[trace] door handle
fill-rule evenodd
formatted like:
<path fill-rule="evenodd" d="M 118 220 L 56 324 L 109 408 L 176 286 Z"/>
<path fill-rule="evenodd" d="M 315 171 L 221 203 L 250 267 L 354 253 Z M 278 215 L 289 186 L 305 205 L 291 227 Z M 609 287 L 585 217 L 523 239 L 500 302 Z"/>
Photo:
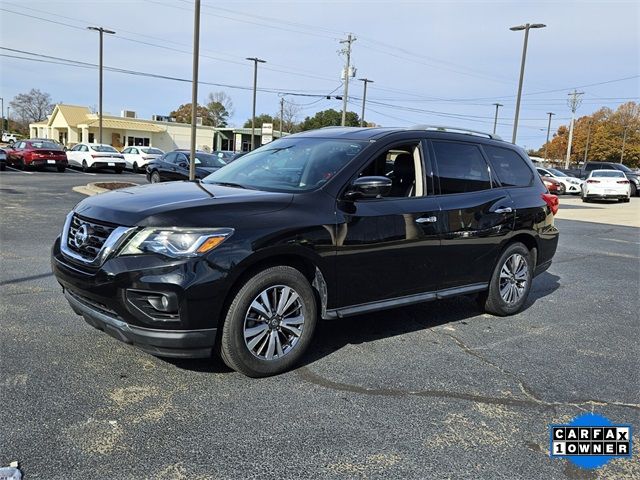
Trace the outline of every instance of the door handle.
<path fill-rule="evenodd" d="M 504 213 L 512 213 L 513 211 L 512 207 L 501 207 L 503 208 L 498 208 L 493 211 L 493 213 L 501 214 Z"/>
<path fill-rule="evenodd" d="M 431 216 L 429 217 L 421 217 L 415 220 L 415 222 L 420 224 L 427 223 L 435 223 L 437 220 L 436 216 Z"/>

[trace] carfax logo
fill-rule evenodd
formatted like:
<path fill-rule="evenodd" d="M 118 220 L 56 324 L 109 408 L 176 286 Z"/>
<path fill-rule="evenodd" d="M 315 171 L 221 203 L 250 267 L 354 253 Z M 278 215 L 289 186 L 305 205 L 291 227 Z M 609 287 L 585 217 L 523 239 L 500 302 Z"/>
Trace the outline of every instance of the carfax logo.
<path fill-rule="evenodd" d="M 615 425 L 607 418 L 598 414 L 586 413 L 575 418 L 567 425 L 550 425 L 550 457 L 565 458 L 580 467 L 590 469 L 601 467 L 614 458 L 626 457 L 630 458 L 632 454 L 632 425 Z"/>

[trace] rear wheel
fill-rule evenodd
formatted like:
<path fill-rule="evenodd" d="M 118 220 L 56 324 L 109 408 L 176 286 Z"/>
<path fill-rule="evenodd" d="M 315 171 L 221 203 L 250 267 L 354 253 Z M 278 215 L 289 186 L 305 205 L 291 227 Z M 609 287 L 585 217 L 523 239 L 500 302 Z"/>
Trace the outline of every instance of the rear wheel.
<path fill-rule="evenodd" d="M 87 164 L 86 160 L 83 160 L 82 163 L 82 171 L 84 172 L 88 172 L 89 170 L 88 164 Z"/>
<path fill-rule="evenodd" d="M 640 195 L 640 193 L 637 188 L 635 184 L 632 182 L 631 181 L 630 190 L 630 195 L 632 196 L 636 196 Z"/>
<path fill-rule="evenodd" d="M 64 165 L 59 165 L 56 167 L 58 172 L 63 173 L 61 172 L 65 172 L 66 168 L 66 166 Z"/>
<path fill-rule="evenodd" d="M 518 242 L 509 245 L 502 254 L 497 263 L 490 282 L 488 291 L 480 298 L 485 311 L 500 316 L 507 316 L 518 312 L 523 306 L 526 301 L 531 287 L 533 268 L 530 252 L 524 244 Z"/>
<path fill-rule="evenodd" d="M 139 171 L 138 165 L 137 162 L 134 162 L 132 168 L 132 169 L 134 173 L 138 173 Z"/>
<path fill-rule="evenodd" d="M 124 169 L 123 167 L 117 167 L 119 168 L 115 168 L 115 173 L 118 174 L 122 174 L 122 173 Z"/>
<path fill-rule="evenodd" d="M 150 182 L 153 183 L 160 183 L 161 181 L 160 175 L 157 171 L 153 171 L 150 178 Z"/>
<path fill-rule="evenodd" d="M 220 353 L 223 360 L 230 368 L 251 377 L 262 377 L 278 374 L 290 369 L 298 363 L 311 341 L 317 321 L 317 309 L 315 296 L 309 282 L 301 272 L 289 266 L 276 266 L 264 270 L 251 277 L 236 294 L 228 310 L 222 329 L 220 344 Z"/>

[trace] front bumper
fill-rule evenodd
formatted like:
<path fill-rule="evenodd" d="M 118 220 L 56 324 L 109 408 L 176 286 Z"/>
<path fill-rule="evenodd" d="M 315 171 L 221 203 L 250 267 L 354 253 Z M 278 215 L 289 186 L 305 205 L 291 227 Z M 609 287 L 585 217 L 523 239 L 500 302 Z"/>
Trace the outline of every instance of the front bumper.
<path fill-rule="evenodd" d="M 226 275 L 205 259 L 193 259 L 177 261 L 149 255 L 109 258 L 99 267 L 84 265 L 65 256 L 60 249 L 60 237 L 52 248 L 52 270 L 74 312 L 83 316 L 88 323 L 122 341 L 139 347 L 149 353 L 160 356 L 183 358 L 200 358 L 210 356 L 214 347 L 219 318 L 222 313 L 227 283 Z M 175 300 L 175 309 L 170 312 L 157 311 L 144 299 L 163 294 Z"/>

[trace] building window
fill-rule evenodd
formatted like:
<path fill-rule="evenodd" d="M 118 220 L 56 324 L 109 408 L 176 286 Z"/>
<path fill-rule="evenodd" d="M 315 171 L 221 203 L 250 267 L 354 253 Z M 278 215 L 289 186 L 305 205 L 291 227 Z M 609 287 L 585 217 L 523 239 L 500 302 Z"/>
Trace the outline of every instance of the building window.
<path fill-rule="evenodd" d="M 127 138 L 127 146 L 150 146 L 150 138 L 146 137 L 134 137 L 130 136 L 128 137 Z"/>
<path fill-rule="evenodd" d="M 94 143 L 95 141 L 95 134 L 93 133 L 89 133 L 88 136 L 88 143 Z"/>

